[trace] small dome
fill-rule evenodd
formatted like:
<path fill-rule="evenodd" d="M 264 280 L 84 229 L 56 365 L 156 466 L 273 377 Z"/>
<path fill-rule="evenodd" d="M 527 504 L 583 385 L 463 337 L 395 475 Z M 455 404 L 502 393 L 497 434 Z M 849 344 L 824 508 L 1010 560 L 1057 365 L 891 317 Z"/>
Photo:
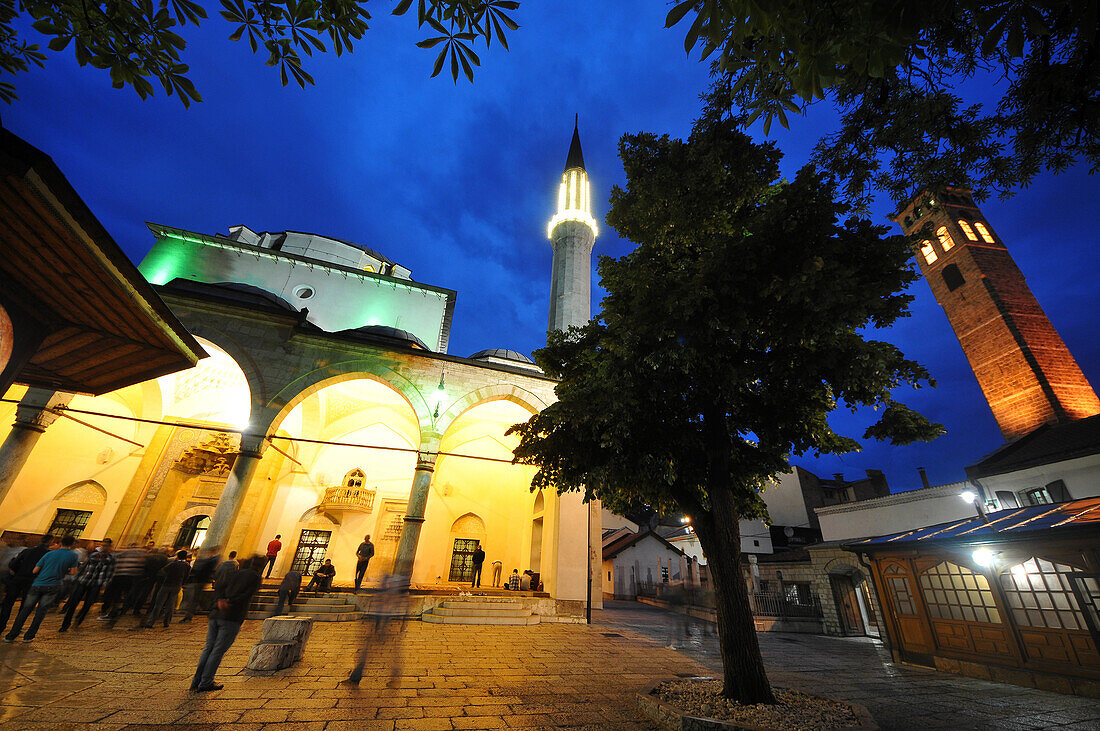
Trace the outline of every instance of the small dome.
<path fill-rule="evenodd" d="M 342 331 L 337 334 L 354 337 L 363 336 L 399 341 L 414 348 L 430 351 L 426 344 L 415 335 L 405 330 L 383 325 L 371 325 Z"/>
<path fill-rule="evenodd" d="M 516 351 L 496 348 L 498 349 L 486 349 L 469 356 L 470 359 L 481 360 L 489 360 L 494 358 L 514 361 L 527 364 L 535 364 L 530 358 Z"/>
<path fill-rule="evenodd" d="M 215 292 L 221 296 L 242 304 L 273 307 L 295 313 L 300 311 L 275 293 L 252 285 L 236 282 L 226 282 L 208 283 L 180 278 L 176 278 L 166 284 L 169 288 L 200 293 Z"/>

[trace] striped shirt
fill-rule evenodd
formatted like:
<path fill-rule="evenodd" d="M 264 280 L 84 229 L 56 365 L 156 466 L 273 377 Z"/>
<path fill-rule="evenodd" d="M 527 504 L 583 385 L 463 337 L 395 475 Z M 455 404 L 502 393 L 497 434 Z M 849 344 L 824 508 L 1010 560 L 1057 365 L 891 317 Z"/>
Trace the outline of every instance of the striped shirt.
<path fill-rule="evenodd" d="M 102 586 L 106 585 L 114 575 L 116 560 L 114 554 L 97 551 L 90 555 L 77 578 L 78 583 L 85 586 L 97 585 Z"/>

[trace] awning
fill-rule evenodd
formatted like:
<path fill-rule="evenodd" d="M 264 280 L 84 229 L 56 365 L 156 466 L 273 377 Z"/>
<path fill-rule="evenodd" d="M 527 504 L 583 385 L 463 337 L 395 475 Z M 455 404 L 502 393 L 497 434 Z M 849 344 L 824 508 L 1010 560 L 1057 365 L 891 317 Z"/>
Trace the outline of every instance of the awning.
<path fill-rule="evenodd" d="M 166 306 L 65 179 L 50 157 L 5 129 L 0 129 L 0 303 L 14 323 L 15 353 L 7 364 L 0 359 L 0 393 L 12 382 L 56 390 L 97 395 L 190 367 L 207 354 Z"/>

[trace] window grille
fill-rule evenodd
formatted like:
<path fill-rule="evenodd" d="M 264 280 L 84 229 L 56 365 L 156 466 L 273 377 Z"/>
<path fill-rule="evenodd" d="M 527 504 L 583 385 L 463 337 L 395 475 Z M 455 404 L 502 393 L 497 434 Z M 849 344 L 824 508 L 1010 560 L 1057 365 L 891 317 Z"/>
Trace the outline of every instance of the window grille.
<path fill-rule="evenodd" d="M 1032 558 L 1001 573 L 1000 578 L 1014 621 L 1023 626 L 1076 630 L 1087 630 L 1085 620 L 1073 591 L 1070 575 L 1080 571 L 1071 566 L 1049 562 L 1040 558 Z"/>
<path fill-rule="evenodd" d="M 943 562 L 924 572 L 920 578 L 923 597 L 933 618 L 991 623 L 1001 623 L 987 578 L 966 568 L 949 562 Z"/>
<path fill-rule="evenodd" d="M 313 574 L 323 563 L 331 535 L 331 531 L 302 530 L 291 568 L 300 572 L 305 576 Z"/>
<path fill-rule="evenodd" d="M 666 584 L 669 583 L 669 571 L 668 567 L 661 567 L 661 582 Z"/>
<path fill-rule="evenodd" d="M 79 537 L 86 527 L 93 512 L 67 509 L 58 509 L 54 519 L 46 533 L 58 538 L 68 536 Z"/>
<path fill-rule="evenodd" d="M 453 550 L 448 581 L 453 582 L 470 582 L 473 578 L 473 555 L 479 544 L 479 539 L 454 539 Z"/>

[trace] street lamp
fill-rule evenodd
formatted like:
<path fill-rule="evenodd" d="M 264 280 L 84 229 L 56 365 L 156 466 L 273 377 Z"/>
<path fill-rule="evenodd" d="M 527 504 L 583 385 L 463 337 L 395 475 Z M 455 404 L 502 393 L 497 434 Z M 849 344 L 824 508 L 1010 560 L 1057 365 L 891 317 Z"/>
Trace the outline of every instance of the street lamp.
<path fill-rule="evenodd" d="M 965 490 L 959 495 L 963 500 L 974 505 L 980 518 L 984 522 L 988 524 L 989 520 L 982 503 L 980 496 L 973 490 Z"/>

